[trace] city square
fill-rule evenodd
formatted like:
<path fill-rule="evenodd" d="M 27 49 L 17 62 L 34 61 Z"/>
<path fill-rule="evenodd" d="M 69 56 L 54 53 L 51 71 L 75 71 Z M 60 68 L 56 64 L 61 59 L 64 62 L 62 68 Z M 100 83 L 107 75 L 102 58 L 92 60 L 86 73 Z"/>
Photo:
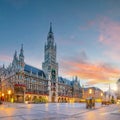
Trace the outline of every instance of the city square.
<path fill-rule="evenodd" d="M 82 120 L 80 119 L 85 120 L 110 120 L 115 119 L 113 120 L 118 120 L 120 116 L 120 105 L 115 105 L 103 106 L 102 107 L 100 103 L 96 103 L 96 105 L 95 109 L 86 109 L 85 107 L 85 103 L 55 103 L 37 104 L 25 104 L 7 103 L 5 104 L 0 106 L 0 120 Z"/>

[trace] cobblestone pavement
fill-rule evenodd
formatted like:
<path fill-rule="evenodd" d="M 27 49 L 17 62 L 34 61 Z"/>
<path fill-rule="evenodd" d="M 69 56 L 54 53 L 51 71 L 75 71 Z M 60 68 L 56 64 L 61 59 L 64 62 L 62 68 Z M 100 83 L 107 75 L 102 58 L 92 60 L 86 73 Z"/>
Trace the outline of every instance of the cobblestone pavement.
<path fill-rule="evenodd" d="M 11 104 L 9 103 L 7 103 L 3 105 L 0 105 L 0 120 L 81 120 L 79 119 L 86 120 L 114 120 L 118 120 L 119 117 L 120 119 L 120 114 L 119 109 L 120 107 L 117 105 L 103 106 L 103 108 L 100 104 L 96 104 L 96 108 L 91 110 L 85 108 L 85 104 L 81 103 L 56 103 L 38 104 L 19 104 L 15 103 Z"/>

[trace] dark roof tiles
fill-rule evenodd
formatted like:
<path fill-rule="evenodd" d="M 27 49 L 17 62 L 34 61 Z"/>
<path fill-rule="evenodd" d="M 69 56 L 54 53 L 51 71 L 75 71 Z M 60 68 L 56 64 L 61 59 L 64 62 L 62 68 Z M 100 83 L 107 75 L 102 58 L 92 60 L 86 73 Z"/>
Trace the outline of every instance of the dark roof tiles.
<path fill-rule="evenodd" d="M 45 73 L 41 70 L 32 66 L 25 64 L 24 71 L 30 73 L 40 76 L 46 78 Z"/>

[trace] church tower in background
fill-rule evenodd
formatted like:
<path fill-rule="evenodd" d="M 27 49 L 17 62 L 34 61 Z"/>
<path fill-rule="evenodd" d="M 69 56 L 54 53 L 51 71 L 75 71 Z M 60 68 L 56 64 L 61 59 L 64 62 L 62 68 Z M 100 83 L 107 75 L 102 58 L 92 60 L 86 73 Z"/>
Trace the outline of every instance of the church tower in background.
<path fill-rule="evenodd" d="M 48 33 L 47 39 L 47 43 L 45 44 L 44 51 L 44 61 L 42 65 L 42 68 L 44 72 L 46 75 L 46 77 L 49 81 L 49 88 L 48 86 L 49 90 L 49 102 L 57 102 L 58 100 L 57 101 L 58 95 L 58 63 L 56 61 L 56 54 L 57 48 L 55 43 L 54 42 L 54 37 L 52 29 L 52 23 L 50 23 L 50 29 Z"/>

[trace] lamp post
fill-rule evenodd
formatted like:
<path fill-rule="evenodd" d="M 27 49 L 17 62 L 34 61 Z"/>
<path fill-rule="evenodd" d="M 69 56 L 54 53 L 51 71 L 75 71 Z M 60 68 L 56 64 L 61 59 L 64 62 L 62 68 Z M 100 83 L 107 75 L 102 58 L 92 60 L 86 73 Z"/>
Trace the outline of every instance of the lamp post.
<path fill-rule="evenodd" d="M 101 98 L 103 95 L 103 93 L 101 93 Z"/>
<path fill-rule="evenodd" d="M 102 102 L 103 93 L 101 92 L 100 96 L 101 94 L 101 100 Z"/>
<path fill-rule="evenodd" d="M 8 90 L 8 93 L 9 97 L 8 101 L 10 101 L 10 98 L 11 90 Z"/>
<path fill-rule="evenodd" d="M 4 93 L 2 93 L 2 97 L 4 97 Z"/>
<path fill-rule="evenodd" d="M 4 93 L 2 93 L 2 101 L 4 101 Z"/>

